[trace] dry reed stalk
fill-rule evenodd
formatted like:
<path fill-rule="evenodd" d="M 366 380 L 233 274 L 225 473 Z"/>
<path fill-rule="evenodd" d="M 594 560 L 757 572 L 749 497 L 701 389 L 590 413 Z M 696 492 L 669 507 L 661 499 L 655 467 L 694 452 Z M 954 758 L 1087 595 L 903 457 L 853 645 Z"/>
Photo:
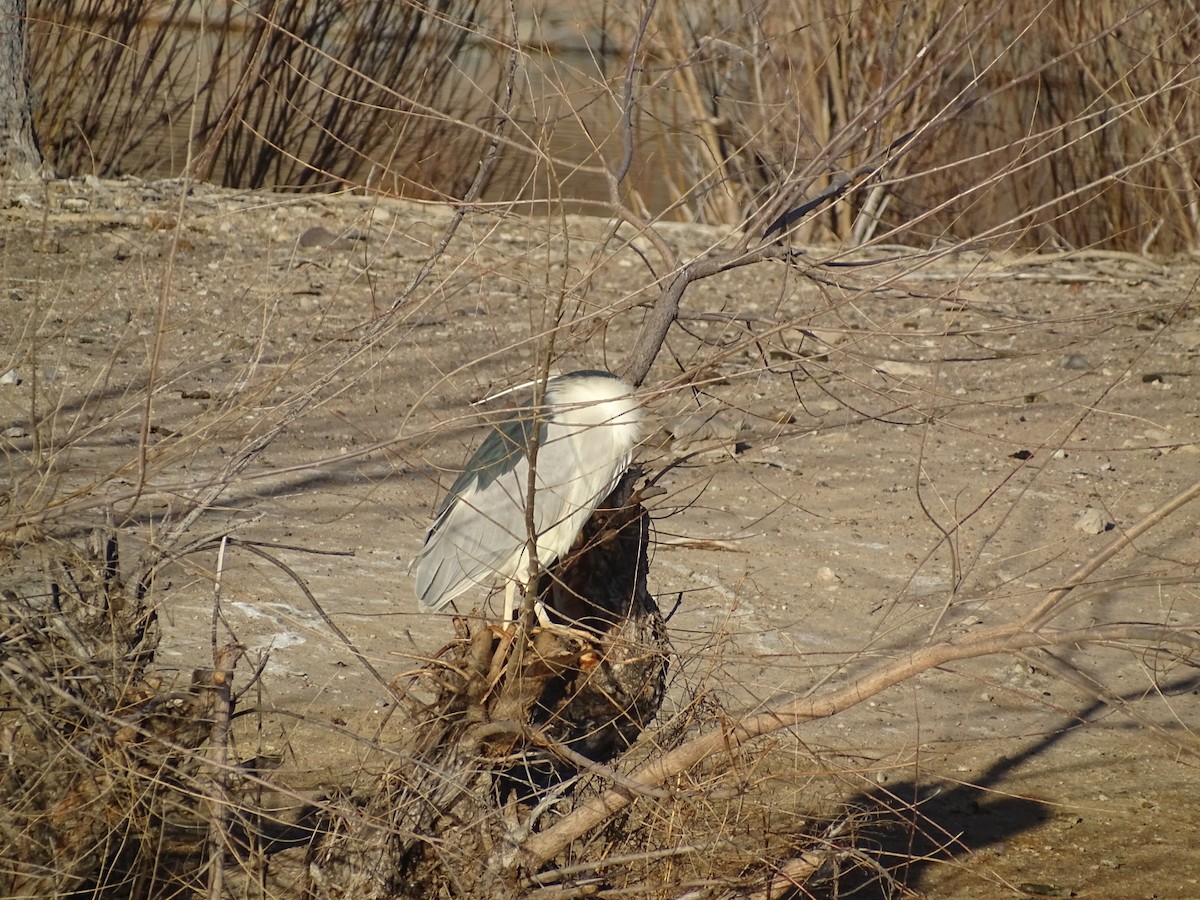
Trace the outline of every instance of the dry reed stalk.
<path fill-rule="evenodd" d="M 450 88 L 468 42 L 474 39 L 475 0 L 450 3 L 434 13 L 416 5 L 273 3 L 227 4 L 201 10 L 182 0 L 163 5 L 149 0 L 120 4 L 107 0 L 32 3 L 30 53 L 40 101 L 36 127 L 60 172 L 104 174 L 157 168 L 181 175 L 190 160 L 165 157 L 172 135 L 184 132 L 197 154 L 189 172 L 205 180 L 219 171 L 226 183 L 254 187 L 338 187 L 354 182 L 354 173 L 376 167 L 376 186 L 403 194 L 453 193 L 469 174 L 454 167 L 452 159 L 470 159 L 471 153 L 448 156 L 437 151 L 451 140 L 480 149 L 487 139 L 472 129 L 460 130 L 452 117 L 432 112 L 447 105 L 457 108 L 460 122 L 491 97 Z"/>
<path fill-rule="evenodd" d="M 702 221 L 723 213 L 706 205 L 716 190 L 746 206 L 800 185 L 800 197 L 909 131 L 921 134 L 921 142 L 881 179 L 796 230 L 794 240 L 805 243 L 823 230 L 838 239 L 862 243 L 876 234 L 893 243 L 967 238 L 1005 223 L 1004 236 L 1017 242 L 1171 251 L 1197 242 L 1194 151 L 1197 105 L 1188 101 L 1200 52 L 1195 43 L 1197 13 L 1180 8 L 1159 17 L 1156 5 L 1082 4 L 1061 0 L 1032 7 L 978 0 L 945 16 L 939 3 L 891 4 L 881 0 L 848 8 L 836 3 L 690 7 L 658 10 L 660 27 L 649 53 L 673 67 L 672 86 L 683 114 L 672 123 L 690 136 L 669 180 L 690 187 L 676 196 Z M 1060 197 L 1061 203 L 1044 208 L 1046 197 Z"/>

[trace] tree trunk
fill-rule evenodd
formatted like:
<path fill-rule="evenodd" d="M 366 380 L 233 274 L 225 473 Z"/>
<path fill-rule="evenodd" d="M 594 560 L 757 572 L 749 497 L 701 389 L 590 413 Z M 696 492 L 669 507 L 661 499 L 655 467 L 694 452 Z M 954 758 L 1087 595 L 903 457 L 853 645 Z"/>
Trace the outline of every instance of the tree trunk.
<path fill-rule="evenodd" d="M 41 173 L 43 160 L 33 128 L 32 111 L 32 99 L 29 88 L 26 36 L 27 0 L 0 0 L 0 178 L 26 180 L 38 177 Z"/>

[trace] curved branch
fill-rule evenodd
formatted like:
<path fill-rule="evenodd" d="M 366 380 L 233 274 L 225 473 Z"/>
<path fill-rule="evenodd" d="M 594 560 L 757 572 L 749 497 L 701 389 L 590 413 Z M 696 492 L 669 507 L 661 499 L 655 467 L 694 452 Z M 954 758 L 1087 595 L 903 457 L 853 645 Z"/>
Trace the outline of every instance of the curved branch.
<path fill-rule="evenodd" d="M 1186 627 L 1174 628 L 1141 624 L 1120 624 L 1064 630 L 1027 631 L 1020 623 L 995 627 L 920 648 L 823 697 L 800 698 L 746 718 L 733 727 L 722 726 L 705 733 L 645 765 L 627 778 L 642 791 L 651 791 L 708 758 L 722 752 L 730 753 L 755 738 L 816 719 L 838 714 L 887 689 L 925 672 L 954 661 L 1050 646 L 1135 639 L 1165 642 L 1172 639 L 1188 642 Z M 546 830 L 528 837 L 521 847 L 524 864 L 534 870 L 633 801 L 635 795 L 625 788 L 615 787 L 595 797 Z"/>
<path fill-rule="evenodd" d="M 1028 628 L 1035 628 L 1062 612 L 1063 601 L 1078 587 L 1085 583 L 1097 570 L 1146 532 L 1183 506 L 1200 496 L 1200 479 L 1181 491 L 1130 528 L 1126 530 L 1108 546 L 1096 554 L 1061 586 L 1050 591 L 1039 606 L 1022 620 L 1022 624 Z"/>
<path fill-rule="evenodd" d="M 683 294 L 687 287 L 694 282 L 732 269 L 766 260 L 787 257 L 791 252 L 779 244 L 763 245 L 751 250 L 734 251 L 696 259 L 679 269 L 664 289 L 645 320 L 628 360 L 621 373 L 635 386 L 640 386 L 647 376 L 671 326 L 678 317 Z"/>

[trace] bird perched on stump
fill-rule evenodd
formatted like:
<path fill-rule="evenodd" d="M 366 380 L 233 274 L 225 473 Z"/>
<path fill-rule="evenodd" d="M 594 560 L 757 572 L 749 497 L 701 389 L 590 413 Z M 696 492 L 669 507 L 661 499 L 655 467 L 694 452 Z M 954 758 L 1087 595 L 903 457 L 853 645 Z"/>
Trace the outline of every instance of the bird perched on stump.
<path fill-rule="evenodd" d="M 619 481 L 641 436 L 641 409 L 630 384 L 610 372 L 588 370 L 548 378 L 542 406 L 524 405 L 492 429 L 468 461 L 439 507 L 416 562 L 416 592 L 422 611 L 438 611 L 471 587 L 505 581 L 505 621 L 512 620 L 517 586 L 525 588 L 529 580 L 529 527 L 526 511 L 530 480 L 530 456 L 534 455 L 533 526 L 538 564 L 543 570 L 569 550 L 589 517 Z M 542 625 L 550 624 L 544 609 L 536 608 Z"/>

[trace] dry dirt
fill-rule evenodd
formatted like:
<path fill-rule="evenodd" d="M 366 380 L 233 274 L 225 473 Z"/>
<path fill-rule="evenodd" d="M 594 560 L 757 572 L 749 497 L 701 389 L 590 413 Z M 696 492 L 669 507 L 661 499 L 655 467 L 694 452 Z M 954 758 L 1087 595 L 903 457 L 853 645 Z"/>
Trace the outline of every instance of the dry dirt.
<path fill-rule="evenodd" d="M 730 712 L 841 684 L 922 641 L 1008 620 L 1029 609 L 1088 558 L 1200 476 L 1200 326 L 1196 259 L 1156 260 L 1099 254 L 1024 256 L 954 253 L 930 262 L 821 270 L 819 282 L 777 262 L 741 269 L 691 286 L 684 299 L 686 315 L 647 381 L 649 412 L 658 430 L 638 457 L 651 473 L 693 449 L 701 453 L 663 477 L 651 578 L 677 651 L 669 706 L 705 689 Z M 111 508 L 126 527 L 126 560 L 145 550 L 190 494 L 336 364 L 320 400 L 254 460 L 192 532 L 199 537 L 235 525 L 237 537 L 264 542 L 307 583 L 319 604 L 386 678 L 411 670 L 450 637 L 450 618 L 418 614 L 407 569 L 440 491 L 479 434 L 471 402 L 531 376 L 562 297 L 555 369 L 621 367 L 664 267 L 646 240 L 599 245 L 605 222 L 473 213 L 377 346 L 347 359 L 359 335 L 404 289 L 450 221 L 450 210 L 363 197 L 247 194 L 198 186 L 181 199 L 178 184 L 88 181 L 2 191 L 0 335 L 0 426 L 8 517 L 55 505 L 46 532 L 78 535 Z M 899 828 L 877 837 L 884 851 L 921 855 L 942 842 L 941 863 L 914 863 L 907 886 L 926 897 L 1200 897 L 1196 660 L 1145 647 L 1057 648 L 1143 717 L 1139 724 L 1058 675 L 1046 657 L 993 657 L 926 674 L 773 744 L 849 802 L 917 804 L 922 840 Z M 263 662 L 263 677 L 241 703 L 267 712 L 243 719 L 240 752 L 283 755 L 281 778 L 308 788 L 346 780 L 388 709 L 387 697 L 279 568 L 235 548 L 225 558 L 219 593 L 226 627 L 248 648 L 238 679 Z M 1181 509 L 1099 572 L 1065 621 L 1197 622 L 1198 507 Z M 166 627 L 157 663 L 184 673 L 210 662 L 216 555 L 209 551 L 174 564 L 156 586 Z M 662 235 L 685 258 L 719 242 L 719 230 L 670 225 Z M 708 379 L 702 390 L 657 390 L 683 368 Z M 148 426 L 147 484 L 136 502 L 142 422 Z M 579 274 L 600 263 L 586 287 Z"/>

